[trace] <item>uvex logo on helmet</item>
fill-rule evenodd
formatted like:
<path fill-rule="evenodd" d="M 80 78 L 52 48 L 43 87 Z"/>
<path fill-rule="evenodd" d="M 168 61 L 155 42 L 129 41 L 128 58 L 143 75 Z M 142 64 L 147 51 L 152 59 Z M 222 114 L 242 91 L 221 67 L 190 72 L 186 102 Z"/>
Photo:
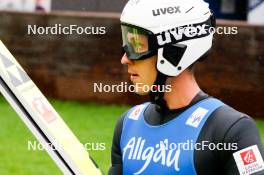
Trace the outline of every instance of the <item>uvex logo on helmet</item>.
<path fill-rule="evenodd" d="M 192 39 L 203 37 L 208 35 L 213 31 L 210 31 L 210 26 L 206 24 L 199 24 L 197 25 L 186 26 L 178 27 L 174 28 L 156 35 L 158 44 L 160 46 L 162 46 L 169 43 L 175 43 Z"/>
<path fill-rule="evenodd" d="M 181 13 L 180 8 L 180 6 L 176 6 L 174 7 L 168 7 L 156 9 L 152 10 L 153 16 L 157 16 L 164 15 L 168 14 Z"/>

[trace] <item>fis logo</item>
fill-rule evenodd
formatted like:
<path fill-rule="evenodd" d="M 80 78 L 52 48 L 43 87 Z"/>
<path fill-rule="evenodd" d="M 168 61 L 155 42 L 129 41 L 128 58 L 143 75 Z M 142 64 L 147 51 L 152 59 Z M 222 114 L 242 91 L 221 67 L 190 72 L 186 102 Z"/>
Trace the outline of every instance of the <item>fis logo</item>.
<path fill-rule="evenodd" d="M 180 6 L 175 6 L 177 7 L 169 7 L 161 8 L 153 10 L 152 11 L 154 17 L 157 16 L 169 14 L 181 13 Z"/>
<path fill-rule="evenodd" d="M 188 119 L 187 118 L 186 125 L 187 125 L 197 128 L 198 128 L 203 119 L 206 115 L 208 112 L 208 110 L 200 107 L 194 111 Z"/>

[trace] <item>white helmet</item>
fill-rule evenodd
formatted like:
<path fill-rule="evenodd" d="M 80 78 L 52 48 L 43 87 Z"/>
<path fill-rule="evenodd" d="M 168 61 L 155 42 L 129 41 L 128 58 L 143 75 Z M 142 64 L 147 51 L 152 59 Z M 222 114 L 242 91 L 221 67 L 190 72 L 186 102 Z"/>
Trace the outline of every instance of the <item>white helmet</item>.
<path fill-rule="evenodd" d="M 126 5 L 121 16 L 121 23 L 123 43 L 123 48 L 129 59 L 135 60 L 140 59 L 144 59 L 154 55 L 158 55 L 157 66 L 157 71 L 167 76 L 177 76 L 183 71 L 204 55 L 211 49 L 215 25 L 215 19 L 213 14 L 209 8 L 209 4 L 201 0 L 130 0 Z M 142 45 L 138 39 L 147 41 Z M 129 35 L 133 35 L 133 40 L 132 42 Z"/>

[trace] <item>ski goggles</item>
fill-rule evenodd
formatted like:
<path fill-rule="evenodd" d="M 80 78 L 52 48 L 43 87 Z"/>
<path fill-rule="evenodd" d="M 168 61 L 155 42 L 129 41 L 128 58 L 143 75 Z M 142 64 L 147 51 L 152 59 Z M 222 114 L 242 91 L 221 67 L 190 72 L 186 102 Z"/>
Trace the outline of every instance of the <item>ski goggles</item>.
<path fill-rule="evenodd" d="M 153 43 L 157 42 L 156 41 L 153 33 L 149 31 L 139 27 L 130 25 L 128 24 L 122 23 L 121 26 L 123 44 L 122 49 L 123 47 L 123 50 L 127 55 L 129 59 L 133 60 L 144 59 L 152 56 L 156 54 L 157 54 L 157 49 Z"/>
<path fill-rule="evenodd" d="M 123 47 L 122 45 L 123 50 L 127 55 L 129 59 L 134 60 L 146 59 L 157 54 L 159 48 L 162 48 L 167 45 L 176 44 L 185 41 L 193 39 L 201 38 L 209 35 L 212 33 L 211 28 L 215 28 L 215 21 L 213 13 L 210 18 L 203 22 L 194 24 L 188 25 L 172 28 L 172 29 L 155 34 L 145 29 L 125 23 L 121 23 L 122 38 L 123 42 Z"/>

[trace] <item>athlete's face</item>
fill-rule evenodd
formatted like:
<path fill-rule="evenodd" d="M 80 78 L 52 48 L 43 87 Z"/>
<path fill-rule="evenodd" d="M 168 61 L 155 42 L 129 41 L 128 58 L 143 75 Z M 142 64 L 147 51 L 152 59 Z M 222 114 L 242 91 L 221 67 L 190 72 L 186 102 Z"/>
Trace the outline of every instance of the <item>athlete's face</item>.
<path fill-rule="evenodd" d="M 156 67 L 157 56 L 155 56 L 142 60 L 132 60 L 128 58 L 126 54 L 124 54 L 121 60 L 121 63 L 128 66 L 128 72 L 130 75 L 130 79 L 135 86 L 138 87 L 135 90 L 137 94 L 144 95 L 148 93 L 148 89 L 154 84 L 157 74 Z M 132 48 L 133 48 L 134 52 L 139 53 L 143 53 L 147 51 L 148 51 L 148 41 L 147 36 L 140 34 L 136 33 L 136 34 L 127 32 L 126 35 L 127 41 Z"/>
<path fill-rule="evenodd" d="M 133 84 L 138 87 L 136 93 L 140 95 L 146 95 L 148 92 L 143 89 L 143 86 L 147 86 L 149 90 L 150 88 L 154 83 L 157 75 L 156 65 L 157 57 L 158 56 L 154 56 L 143 60 L 131 60 L 126 56 L 128 55 L 124 54 L 121 60 L 121 63 L 128 66 L 128 72 L 130 76 L 130 79 Z"/>

